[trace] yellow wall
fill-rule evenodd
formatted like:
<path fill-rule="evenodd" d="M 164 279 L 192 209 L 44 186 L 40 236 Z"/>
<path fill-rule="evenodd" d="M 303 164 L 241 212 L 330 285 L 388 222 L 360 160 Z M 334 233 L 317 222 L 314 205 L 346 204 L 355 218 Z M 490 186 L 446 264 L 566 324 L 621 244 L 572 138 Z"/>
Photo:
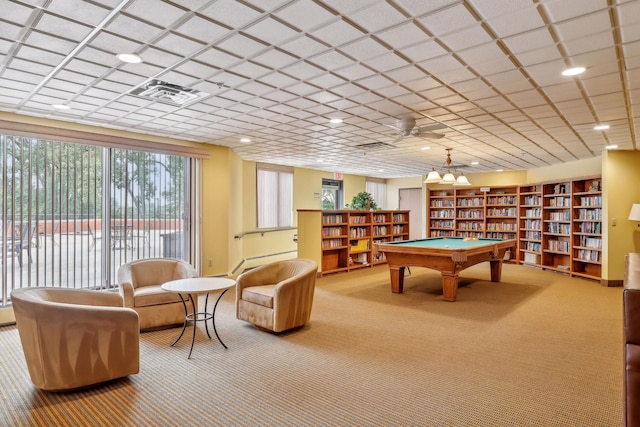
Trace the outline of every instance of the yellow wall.
<path fill-rule="evenodd" d="M 610 280 L 621 280 L 624 276 L 624 256 L 630 252 L 640 252 L 640 233 L 635 222 L 627 220 L 632 205 L 640 202 L 640 166 L 640 151 L 621 151 L 615 150 L 603 154 L 602 170 L 603 216 L 603 251 L 602 278 Z"/>
<path fill-rule="evenodd" d="M 527 170 L 527 178 L 526 183 L 534 183 L 543 182 L 598 175 L 602 174 L 602 157 L 598 156 L 593 158 L 562 163 L 555 165 Z"/>
<path fill-rule="evenodd" d="M 231 197 L 234 183 L 231 179 L 230 160 L 234 155 L 229 148 L 208 145 L 212 158 L 201 161 L 201 192 L 202 220 L 201 224 L 202 234 L 201 238 L 202 256 L 202 275 L 206 276 L 227 273 L 230 253 L 227 247 L 229 239 L 230 220 L 229 207 L 233 201 Z M 213 266 L 207 265 L 210 259 Z"/>
<path fill-rule="evenodd" d="M 343 183 L 344 201 L 345 205 L 350 204 L 354 196 L 363 191 L 366 191 L 366 177 L 362 176 L 350 175 L 343 175 Z"/>

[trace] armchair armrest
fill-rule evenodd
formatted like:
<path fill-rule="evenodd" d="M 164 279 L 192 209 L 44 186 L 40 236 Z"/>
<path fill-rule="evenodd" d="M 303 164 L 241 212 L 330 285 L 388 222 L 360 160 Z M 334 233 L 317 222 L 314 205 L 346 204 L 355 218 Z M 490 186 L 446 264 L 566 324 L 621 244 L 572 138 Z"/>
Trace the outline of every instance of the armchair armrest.
<path fill-rule="evenodd" d="M 128 266 L 123 266 L 118 269 L 117 275 L 117 279 L 119 284 L 119 293 L 122 299 L 124 307 L 134 307 L 134 295 L 133 276 L 131 268 Z"/>

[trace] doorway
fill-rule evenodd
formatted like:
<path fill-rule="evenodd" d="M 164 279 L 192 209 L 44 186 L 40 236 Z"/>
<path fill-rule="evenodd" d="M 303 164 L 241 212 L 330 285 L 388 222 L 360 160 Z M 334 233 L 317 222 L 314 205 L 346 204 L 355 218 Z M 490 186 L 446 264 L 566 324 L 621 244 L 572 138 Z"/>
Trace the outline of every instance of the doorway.
<path fill-rule="evenodd" d="M 408 188 L 404 189 L 399 189 L 399 210 L 410 210 L 409 223 L 410 232 L 409 239 L 419 239 L 423 236 L 422 229 L 422 188 Z"/>

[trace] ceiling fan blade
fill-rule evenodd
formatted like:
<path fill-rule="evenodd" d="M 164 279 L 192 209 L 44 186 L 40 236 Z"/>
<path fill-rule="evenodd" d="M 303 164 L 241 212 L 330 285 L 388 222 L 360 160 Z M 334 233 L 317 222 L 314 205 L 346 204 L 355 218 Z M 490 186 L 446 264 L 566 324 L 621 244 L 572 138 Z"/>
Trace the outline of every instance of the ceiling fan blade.
<path fill-rule="evenodd" d="M 402 132 L 403 132 L 403 130 L 396 126 L 387 124 L 382 124 L 385 126 L 395 130 L 395 131 Z"/>
<path fill-rule="evenodd" d="M 429 125 L 417 128 L 421 132 L 429 132 L 442 129 L 447 128 L 447 126 L 443 124 L 437 123 L 435 124 Z"/>

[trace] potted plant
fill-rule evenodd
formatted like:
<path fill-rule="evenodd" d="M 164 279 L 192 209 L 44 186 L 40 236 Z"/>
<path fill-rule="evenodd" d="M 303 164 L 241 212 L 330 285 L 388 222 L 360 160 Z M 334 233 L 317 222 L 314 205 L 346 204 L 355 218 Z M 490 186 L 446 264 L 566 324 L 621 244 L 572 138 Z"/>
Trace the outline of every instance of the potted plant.
<path fill-rule="evenodd" d="M 378 209 L 377 205 L 371 194 L 367 192 L 361 192 L 354 196 L 351 203 L 346 206 L 347 209 L 364 210 Z"/>

